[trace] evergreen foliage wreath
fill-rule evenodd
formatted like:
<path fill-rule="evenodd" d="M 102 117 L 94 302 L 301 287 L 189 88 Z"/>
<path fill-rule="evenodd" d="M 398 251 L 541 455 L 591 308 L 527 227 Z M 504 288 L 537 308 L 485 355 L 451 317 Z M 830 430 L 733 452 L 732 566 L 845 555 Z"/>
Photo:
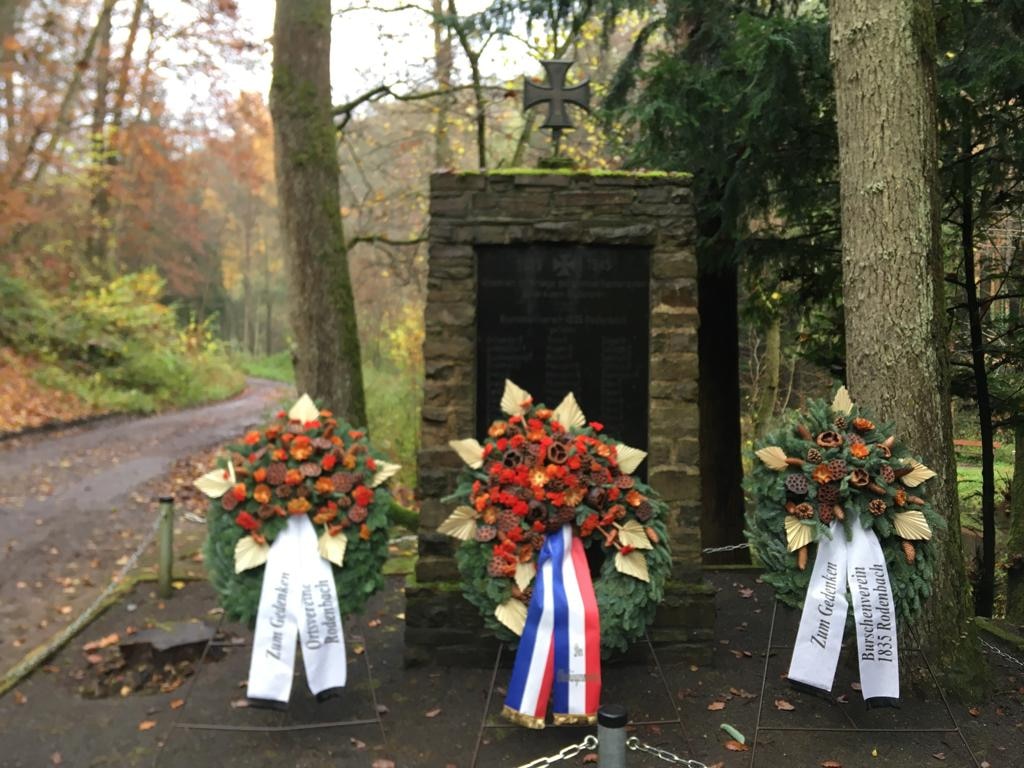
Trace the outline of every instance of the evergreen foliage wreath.
<path fill-rule="evenodd" d="M 823 400 L 811 400 L 803 412 L 792 411 L 785 415 L 785 425 L 757 442 L 752 467 L 744 482 L 752 504 L 748 512 L 746 536 L 765 569 L 764 580 L 772 586 L 781 602 L 800 608 L 810 580 L 809 544 L 830 535 L 829 524 L 838 519 L 837 535 L 848 535 L 854 524 L 876 532 L 885 556 L 898 615 L 904 620 L 912 620 L 920 611 L 924 600 L 930 595 L 936 556 L 930 533 L 946 528 L 943 518 L 935 512 L 927 496 L 927 482 L 935 473 L 910 456 L 906 448 L 896 443 L 892 424 L 874 424 L 865 412 L 851 402 L 845 388 L 840 389 L 831 405 Z"/>
<path fill-rule="evenodd" d="M 208 533 L 204 553 L 208 574 L 228 617 L 253 625 L 257 615 L 267 551 L 290 515 L 306 514 L 320 533 L 320 555 L 331 562 L 341 614 L 361 611 L 370 595 L 383 585 L 382 567 L 387 555 L 390 494 L 381 484 L 398 470 L 398 465 L 389 464 L 372 449 L 364 433 L 335 418 L 329 411 L 319 411 L 305 395 L 289 413 L 279 412 L 273 425 L 247 433 L 241 443 L 229 447 L 230 455 L 218 469 L 199 479 L 195 485 L 215 499 L 208 505 Z"/>
<path fill-rule="evenodd" d="M 625 650 L 652 621 L 672 564 L 665 521 L 668 508 L 653 489 L 631 474 L 647 454 L 605 437 L 601 423 L 586 421 L 571 393 L 556 410 L 533 404 L 531 396 L 509 382 L 501 405 L 510 418 L 492 423 L 483 445 L 472 439 L 451 443 L 468 465 L 461 474 L 456 492 L 444 500 L 461 504 L 438 529 L 463 541 L 456 554 L 465 598 L 479 609 L 488 629 L 503 641 L 516 646 L 532 591 L 532 577 L 545 534 L 572 523 L 593 564 L 600 559 L 593 584 L 599 611 L 602 655 Z"/>

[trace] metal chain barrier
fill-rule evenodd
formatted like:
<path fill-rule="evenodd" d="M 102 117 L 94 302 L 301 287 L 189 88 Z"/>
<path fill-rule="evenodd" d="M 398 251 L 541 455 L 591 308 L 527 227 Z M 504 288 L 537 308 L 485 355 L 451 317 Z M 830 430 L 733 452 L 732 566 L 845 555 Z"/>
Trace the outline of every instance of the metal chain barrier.
<path fill-rule="evenodd" d="M 552 755 L 539 758 L 525 764 L 518 766 L 518 768 L 545 768 L 561 761 L 568 760 L 578 755 L 585 750 L 592 750 L 596 748 L 598 744 L 598 738 L 593 735 L 588 735 L 583 741 L 578 744 L 574 744 L 567 746 L 558 752 Z"/>
<path fill-rule="evenodd" d="M 598 738 L 591 734 L 578 744 L 569 745 L 553 755 L 538 758 L 516 768 L 546 768 L 562 761 L 572 759 L 585 750 L 594 750 L 598 745 Z M 686 766 L 690 768 L 707 768 L 706 764 L 696 760 L 688 760 L 670 751 L 655 747 L 639 740 L 636 736 L 626 739 L 626 747 L 632 751 L 646 753 L 670 764 Z"/>
<path fill-rule="evenodd" d="M 633 736 L 626 739 L 626 745 L 628 749 L 649 754 L 654 756 L 661 760 L 671 764 L 687 766 L 689 768 L 708 768 L 705 764 L 696 760 L 688 760 L 670 751 L 658 748 L 640 741 L 637 737 Z"/>
<path fill-rule="evenodd" d="M 712 547 L 701 549 L 702 554 L 711 554 L 749 548 L 749 542 L 742 542 L 736 544 L 717 547 Z"/>
<path fill-rule="evenodd" d="M 989 651 L 994 654 L 1023 668 L 1024 668 L 1024 661 L 1018 659 L 982 638 L 980 638 L 982 645 Z"/>

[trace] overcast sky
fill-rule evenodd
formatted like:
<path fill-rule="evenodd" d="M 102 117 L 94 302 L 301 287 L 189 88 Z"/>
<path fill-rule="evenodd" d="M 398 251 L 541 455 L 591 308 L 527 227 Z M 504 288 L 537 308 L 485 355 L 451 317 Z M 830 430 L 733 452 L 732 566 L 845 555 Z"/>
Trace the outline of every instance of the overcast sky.
<path fill-rule="evenodd" d="M 331 72 L 334 101 L 340 103 L 382 83 L 400 83 L 419 78 L 421 82 L 428 82 L 432 71 L 428 63 L 433 55 L 433 34 L 428 15 L 414 10 L 395 13 L 361 9 L 364 0 L 334 0 L 335 17 L 332 31 Z M 242 0 L 238 5 L 242 24 L 251 30 L 255 39 L 267 41 L 266 53 L 252 70 L 235 65 L 228 68 L 231 92 L 256 91 L 268 96 L 270 86 L 274 5 L 273 0 Z M 512 78 L 532 72 L 531 56 L 522 44 L 512 41 L 505 47 L 492 42 L 480 64 L 486 75 Z M 168 100 L 173 111 L 186 112 L 192 99 L 202 98 L 203 86 L 196 82 L 168 82 Z M 482 10 L 490 0 L 459 0 L 459 11 L 466 14 Z M 408 4 L 408 0 L 374 0 L 375 5 L 387 7 Z M 430 0 L 421 0 L 427 6 Z"/>

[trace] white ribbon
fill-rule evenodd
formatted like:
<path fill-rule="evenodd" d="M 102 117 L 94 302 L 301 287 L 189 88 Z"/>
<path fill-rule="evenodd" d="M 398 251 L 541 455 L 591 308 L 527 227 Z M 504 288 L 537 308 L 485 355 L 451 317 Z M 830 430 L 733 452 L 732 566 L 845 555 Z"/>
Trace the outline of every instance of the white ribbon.
<path fill-rule="evenodd" d="M 294 672 L 296 638 L 301 640 L 307 683 L 314 694 L 345 685 L 347 673 L 345 647 L 332 566 L 319 555 L 315 530 L 306 515 L 289 516 L 286 526 L 278 535 L 271 546 L 265 568 L 255 629 L 247 692 L 249 698 L 285 702 L 289 700 Z"/>
<path fill-rule="evenodd" d="M 884 698 L 895 699 L 899 698 L 899 676 L 895 613 L 887 567 L 877 536 L 854 521 L 849 543 L 842 525 L 836 521 L 831 524 L 832 539 L 821 538 L 806 596 L 788 676 L 791 680 L 831 692 L 845 627 L 848 605 L 846 594 L 847 586 L 853 600 L 862 690 L 865 699 Z"/>

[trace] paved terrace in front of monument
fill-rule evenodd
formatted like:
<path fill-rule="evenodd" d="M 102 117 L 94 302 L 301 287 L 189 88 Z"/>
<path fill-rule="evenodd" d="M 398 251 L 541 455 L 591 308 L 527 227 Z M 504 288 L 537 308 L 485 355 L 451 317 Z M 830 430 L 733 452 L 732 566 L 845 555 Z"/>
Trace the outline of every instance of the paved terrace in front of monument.
<path fill-rule="evenodd" d="M 219 642 L 179 689 L 169 692 L 87 699 L 77 692 L 94 674 L 82 650 L 83 643 L 134 626 L 193 620 L 219 625 L 215 597 L 206 582 L 192 581 L 165 603 L 156 597 L 151 583 L 142 583 L 104 614 L 76 640 L 0 702 L 4 766 L 155 766 L 159 768 L 325 766 L 398 766 L 503 768 L 517 766 L 582 740 L 593 728 L 550 728 L 538 732 L 508 726 L 499 717 L 511 653 L 499 669 L 403 667 L 404 574 L 393 574 L 363 615 L 346 618 L 349 684 L 344 697 L 318 705 L 306 688 L 301 668 L 297 670 L 291 705 L 286 713 L 242 707 L 251 635 L 243 626 L 220 624 Z M 904 661 L 904 693 L 901 709 L 866 710 L 855 684 L 857 673 L 852 647 L 843 653 L 832 698 L 794 692 L 783 680 L 799 615 L 779 607 L 774 629 L 774 648 L 764 662 L 775 601 L 753 571 L 720 571 L 710 574 L 718 611 L 713 665 L 666 664 L 661 671 L 650 656 L 640 664 L 607 664 L 604 669 L 604 701 L 625 704 L 633 720 L 649 722 L 630 731 L 643 741 L 720 768 L 758 767 L 819 766 L 832 761 L 847 768 L 866 766 L 976 766 L 949 718 L 941 696 L 915 655 Z M 986 702 L 950 702 L 950 709 L 979 761 L 996 768 L 1016 767 L 1024 750 L 1024 670 L 994 656 L 995 684 Z M 737 728 L 751 744 L 759 721 L 757 753 L 728 751 L 722 722 Z M 628 768 L 666 764 L 653 757 L 629 753 Z M 935 729 L 916 733 L 875 731 L 869 729 Z M 558 765 L 584 765 L 585 753 Z M 777 699 L 793 705 L 791 711 L 776 707 Z"/>

